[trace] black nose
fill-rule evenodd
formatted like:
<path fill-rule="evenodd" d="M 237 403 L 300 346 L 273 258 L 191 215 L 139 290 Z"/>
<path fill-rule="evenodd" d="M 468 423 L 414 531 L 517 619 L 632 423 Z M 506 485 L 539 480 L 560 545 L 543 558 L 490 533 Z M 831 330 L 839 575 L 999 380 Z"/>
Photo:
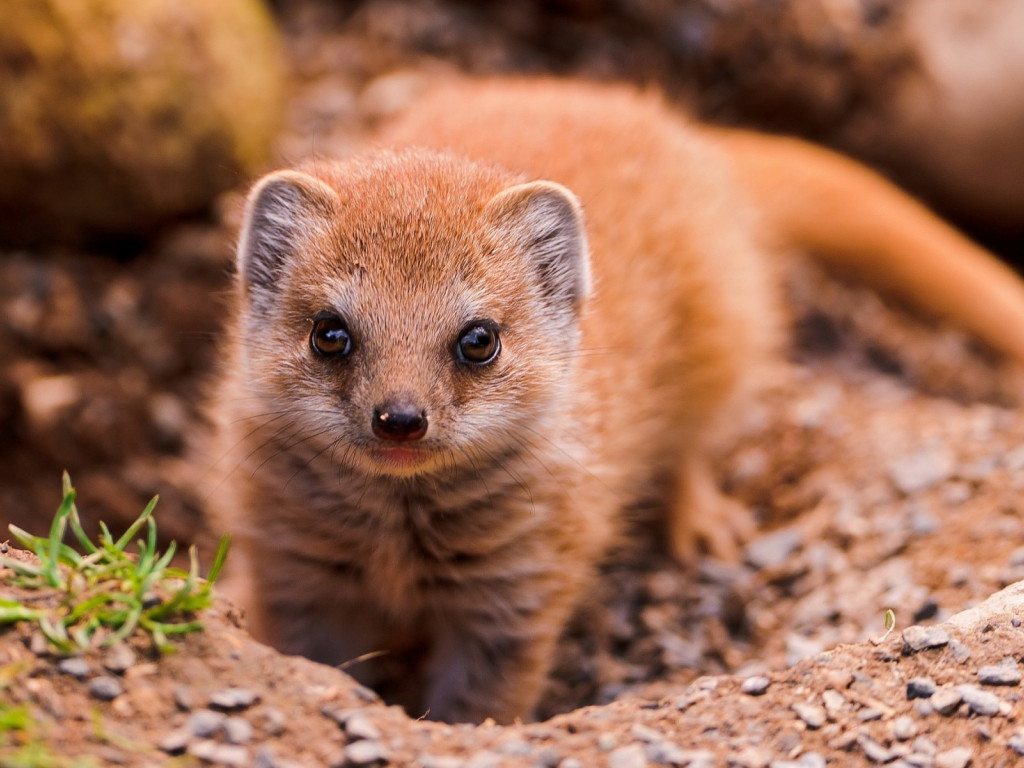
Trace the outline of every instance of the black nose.
<path fill-rule="evenodd" d="M 397 402 L 393 402 L 374 409 L 372 423 L 373 432 L 378 438 L 396 441 L 413 441 L 422 438 L 426 433 L 428 425 L 427 415 L 423 410 L 412 404 Z"/>

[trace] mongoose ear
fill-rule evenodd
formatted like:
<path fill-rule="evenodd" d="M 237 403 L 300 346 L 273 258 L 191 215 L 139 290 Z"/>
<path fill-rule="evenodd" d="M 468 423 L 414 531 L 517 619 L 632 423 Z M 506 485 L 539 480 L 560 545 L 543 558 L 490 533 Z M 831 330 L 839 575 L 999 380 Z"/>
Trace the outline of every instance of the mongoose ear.
<path fill-rule="evenodd" d="M 503 237 L 510 238 L 515 245 L 524 251 L 539 273 L 543 290 L 550 299 L 567 301 L 574 310 L 579 310 L 591 289 L 590 262 L 582 210 L 577 197 L 562 185 L 547 181 L 537 181 L 510 187 L 497 194 L 487 203 L 486 212 Z"/>
<path fill-rule="evenodd" d="M 260 295 L 273 294 L 288 262 L 293 256 L 298 242 L 311 232 L 325 228 L 334 212 L 337 196 L 330 187 L 310 175 L 298 171 L 286 170 L 267 175 L 254 186 L 247 200 L 237 254 L 237 269 L 247 294 L 254 300 Z"/>

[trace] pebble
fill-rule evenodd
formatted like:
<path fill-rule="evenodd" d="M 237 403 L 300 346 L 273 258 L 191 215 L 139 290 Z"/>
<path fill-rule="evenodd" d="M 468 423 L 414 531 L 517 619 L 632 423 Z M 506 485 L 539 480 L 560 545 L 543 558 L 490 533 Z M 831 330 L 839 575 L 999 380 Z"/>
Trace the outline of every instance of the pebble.
<path fill-rule="evenodd" d="M 893 737 L 899 741 L 908 741 L 916 736 L 918 731 L 918 727 L 915 719 L 907 715 L 900 715 L 892 722 L 892 729 Z"/>
<path fill-rule="evenodd" d="M 840 713 L 846 704 L 846 699 L 839 691 L 832 689 L 826 689 L 822 694 L 822 699 L 828 716 L 833 720 Z"/>
<path fill-rule="evenodd" d="M 262 728 L 269 736 L 279 736 L 285 731 L 286 717 L 280 710 L 274 708 L 266 708 L 262 714 Z"/>
<path fill-rule="evenodd" d="M 158 748 L 164 752 L 173 755 L 183 754 L 191 741 L 192 736 L 186 728 L 178 728 L 164 736 L 158 744 Z"/>
<path fill-rule="evenodd" d="M 246 688 L 232 687 L 213 692 L 209 697 L 209 705 L 216 709 L 227 711 L 243 710 L 253 705 L 259 698 L 256 693 Z"/>
<path fill-rule="evenodd" d="M 927 649 L 943 647 L 949 644 L 951 638 L 946 630 L 938 626 L 926 627 L 914 625 L 903 630 L 902 635 L 905 646 L 905 653 L 915 653 Z"/>
<path fill-rule="evenodd" d="M 104 701 L 111 701 L 121 695 L 124 691 L 122 683 L 116 678 L 109 676 L 104 675 L 93 678 L 88 684 L 88 688 L 90 695 L 97 699 Z"/>
<path fill-rule="evenodd" d="M 756 569 L 761 570 L 777 568 L 783 565 L 803 544 L 803 532 L 798 528 L 789 526 L 759 537 L 748 545 L 745 552 L 745 560 L 747 564 Z"/>
<path fill-rule="evenodd" d="M 646 753 L 649 760 L 659 765 L 688 765 L 686 753 L 679 745 L 665 739 L 661 739 L 650 743 L 646 746 Z"/>
<path fill-rule="evenodd" d="M 617 747 L 617 741 L 613 734 L 607 733 L 602 733 L 598 738 L 597 745 L 600 750 L 604 752 L 609 752 Z"/>
<path fill-rule="evenodd" d="M 916 453 L 896 459 L 890 464 L 888 472 L 890 479 L 899 491 L 906 496 L 911 496 L 950 478 L 956 465 L 955 458 L 949 450 L 942 446 L 932 446 Z"/>
<path fill-rule="evenodd" d="M 958 690 L 950 687 L 944 687 L 939 689 L 930 697 L 929 701 L 934 711 L 947 716 L 953 714 L 959 706 L 963 700 L 962 695 Z"/>
<path fill-rule="evenodd" d="M 360 740 L 347 745 L 343 751 L 345 759 L 348 763 L 359 766 L 366 766 L 387 763 L 389 758 L 387 753 L 382 744 L 376 741 Z"/>
<path fill-rule="evenodd" d="M 350 740 L 355 741 L 363 739 L 372 741 L 379 740 L 382 734 L 379 728 L 372 722 L 364 716 L 356 714 L 349 717 L 345 720 L 343 727 L 346 735 Z"/>
<path fill-rule="evenodd" d="M 532 745 L 523 739 L 513 736 L 511 736 L 500 742 L 494 749 L 495 753 L 508 756 L 525 756 L 530 754 L 533 750 Z"/>
<path fill-rule="evenodd" d="M 1024 731 L 1019 731 L 1010 737 L 1007 743 L 1008 747 L 1015 753 L 1020 756 L 1024 756 Z"/>
<path fill-rule="evenodd" d="M 962 697 L 962 701 L 968 705 L 972 713 L 984 716 L 993 716 L 999 713 L 1001 701 L 997 695 L 973 685 L 964 684 L 957 686 L 957 690 Z"/>
<path fill-rule="evenodd" d="M 764 750 L 753 747 L 747 747 L 737 754 L 726 757 L 726 764 L 731 768 L 767 768 L 770 760 L 770 755 Z"/>
<path fill-rule="evenodd" d="M 239 745 L 247 743 L 253 738 L 253 726 L 243 717 L 233 716 L 228 718 L 224 721 L 223 728 L 225 740 L 229 743 Z"/>
<path fill-rule="evenodd" d="M 222 713 L 206 709 L 195 711 L 188 719 L 187 724 L 187 728 L 192 735 L 198 738 L 211 738 L 219 734 L 223 728 L 227 717 Z"/>
<path fill-rule="evenodd" d="M 972 654 L 970 648 L 960 641 L 953 638 L 948 645 L 955 661 L 962 664 L 971 658 Z"/>
<path fill-rule="evenodd" d="M 173 692 L 173 696 L 176 706 L 183 711 L 189 711 L 196 706 L 194 691 L 186 685 L 177 685 Z"/>
<path fill-rule="evenodd" d="M 740 690 L 744 693 L 753 696 L 760 696 L 766 693 L 769 687 L 771 682 L 768 677 L 761 675 L 757 675 L 745 679 L 741 685 Z"/>
<path fill-rule="evenodd" d="M 855 739 L 867 758 L 872 762 L 882 764 L 890 762 L 897 756 L 893 751 L 867 736 L 862 734 Z"/>
<path fill-rule="evenodd" d="M 798 718 L 806 724 L 809 729 L 816 730 L 826 723 L 827 716 L 825 709 L 818 705 L 808 702 L 797 702 L 792 705 L 792 709 L 796 714 Z"/>
<path fill-rule="evenodd" d="M 796 760 L 774 760 L 769 763 L 768 768 L 826 768 L 827 764 L 826 758 L 818 752 L 809 752 L 802 755 Z"/>
<path fill-rule="evenodd" d="M 936 691 L 938 686 L 933 679 L 926 677 L 914 677 L 907 682 L 906 691 L 907 700 L 918 698 L 930 698 Z"/>
<path fill-rule="evenodd" d="M 418 757 L 421 768 L 461 768 L 465 765 L 465 761 L 462 757 L 446 756 L 422 755 Z"/>
<path fill-rule="evenodd" d="M 982 666 L 978 671 L 979 682 L 984 685 L 1001 686 L 1016 686 L 1021 682 L 1022 676 L 1020 668 L 1013 657 L 1006 657 L 997 664 L 993 665 Z"/>
<path fill-rule="evenodd" d="M 135 652 L 126 643 L 117 643 L 108 650 L 103 659 L 103 666 L 109 671 L 118 674 L 123 674 L 137 663 L 137 658 Z"/>
<path fill-rule="evenodd" d="M 199 740 L 189 744 L 187 750 L 188 754 L 205 762 L 212 763 L 217 765 L 245 767 L 249 765 L 249 758 L 248 751 L 243 747 L 235 745 L 221 744 L 208 740 Z"/>
<path fill-rule="evenodd" d="M 57 667 L 60 672 L 80 680 L 87 678 L 91 672 L 90 666 L 84 658 L 75 656 L 63 659 L 59 661 Z"/>
<path fill-rule="evenodd" d="M 871 722 L 879 720 L 883 718 L 885 713 L 881 709 L 874 707 L 865 707 L 857 712 L 857 719 L 861 722 Z"/>
<path fill-rule="evenodd" d="M 646 768 L 648 761 L 646 754 L 642 746 L 638 744 L 632 744 L 632 745 L 621 747 L 612 751 L 608 757 L 608 764 L 609 768 Z"/>
<path fill-rule="evenodd" d="M 973 754 L 972 750 L 966 747 L 958 747 L 939 753 L 935 757 L 935 768 L 966 768 L 971 762 L 973 758 Z"/>

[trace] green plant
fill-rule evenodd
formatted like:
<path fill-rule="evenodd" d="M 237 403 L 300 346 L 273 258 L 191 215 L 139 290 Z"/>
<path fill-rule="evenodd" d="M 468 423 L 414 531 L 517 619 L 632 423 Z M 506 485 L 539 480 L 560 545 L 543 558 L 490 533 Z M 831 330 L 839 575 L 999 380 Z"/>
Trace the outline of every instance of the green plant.
<path fill-rule="evenodd" d="M 99 644 L 108 645 L 130 636 L 138 628 L 148 632 L 159 651 L 172 649 L 167 636 L 199 630 L 202 625 L 194 616 L 212 603 L 212 586 L 224 563 L 228 548 L 228 537 L 222 538 L 206 580 L 200 579 L 196 547 L 189 548 L 190 567 L 187 571 L 169 566 L 177 547 L 173 542 L 163 554 L 157 551 L 157 527 L 152 515 L 158 499 L 154 498 L 123 535 L 115 540 L 104 523 L 96 545 L 84 534 L 75 502 L 76 493 L 66 472 L 63 477 L 63 497 L 46 538 L 32 535 L 11 524 L 10 531 L 19 542 L 38 557 L 38 565 L 0 556 L 0 564 L 14 571 L 13 586 L 52 592 L 54 607 L 32 607 L 13 599 L 0 599 L 0 624 L 34 620 L 50 643 L 60 652 L 67 654 Z M 145 539 L 137 541 L 138 555 L 125 551 L 144 525 L 147 529 Z M 68 527 L 81 547 L 82 553 L 62 541 Z"/>

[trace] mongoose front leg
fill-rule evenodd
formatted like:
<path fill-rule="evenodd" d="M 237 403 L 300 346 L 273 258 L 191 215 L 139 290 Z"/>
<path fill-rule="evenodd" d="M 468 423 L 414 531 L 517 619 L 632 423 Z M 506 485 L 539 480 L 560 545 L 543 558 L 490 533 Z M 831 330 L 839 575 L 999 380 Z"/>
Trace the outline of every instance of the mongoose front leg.
<path fill-rule="evenodd" d="M 744 505 L 724 495 L 718 486 L 707 458 L 690 453 L 680 462 L 666 514 L 666 522 L 670 552 L 679 562 L 692 562 L 702 544 L 714 557 L 735 563 L 741 559 L 743 543 L 752 537 L 756 529 L 752 513 Z"/>

